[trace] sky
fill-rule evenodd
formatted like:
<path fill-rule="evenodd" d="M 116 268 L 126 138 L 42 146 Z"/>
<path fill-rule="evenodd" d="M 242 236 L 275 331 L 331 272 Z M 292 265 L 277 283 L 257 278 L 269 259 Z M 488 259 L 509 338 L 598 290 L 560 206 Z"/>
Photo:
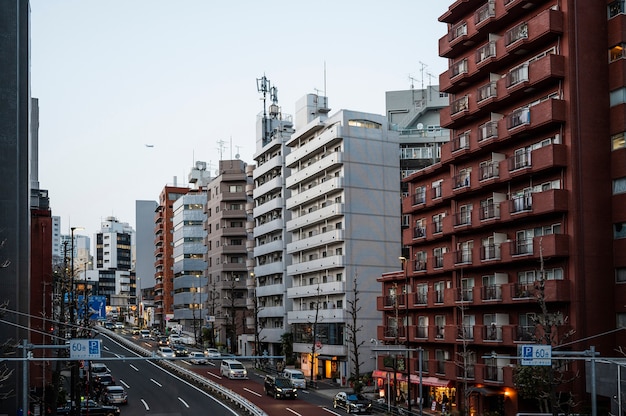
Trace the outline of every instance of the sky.
<path fill-rule="evenodd" d="M 229 2 L 209 0 L 31 0 L 31 95 L 39 99 L 40 117 L 39 140 L 39 188 L 48 190 L 52 215 L 61 217 L 62 232 L 69 234 L 70 227 L 84 227 L 75 233 L 93 236 L 108 215 L 135 227 L 135 200 L 158 200 L 162 188 L 175 182 L 186 187 L 188 174 L 195 161 L 204 161 L 215 171 L 219 160 L 238 157 L 250 164 L 254 163 L 257 116 L 263 112 L 262 96 L 257 90 L 257 79 L 265 75 L 278 90 L 278 103 L 284 114 L 295 114 L 295 102 L 308 93 L 327 95 L 331 114 L 343 108 L 385 115 L 385 92 L 438 84 L 438 75 L 447 69 L 446 59 L 438 57 L 438 39 L 446 34 L 446 25 L 436 20 L 446 11 L 450 1 L 402 0 L 320 0 L 313 2 L 281 0 L 234 0 Z"/>

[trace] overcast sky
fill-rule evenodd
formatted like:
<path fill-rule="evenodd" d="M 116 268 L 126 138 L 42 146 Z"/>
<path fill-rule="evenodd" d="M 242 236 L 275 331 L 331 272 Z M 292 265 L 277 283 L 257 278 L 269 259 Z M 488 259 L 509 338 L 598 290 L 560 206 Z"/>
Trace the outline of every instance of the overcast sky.
<path fill-rule="evenodd" d="M 213 171 L 220 159 L 229 159 L 237 154 L 247 163 L 254 163 L 256 117 L 263 109 L 255 80 L 265 75 L 276 88 L 283 113 L 294 114 L 295 102 L 305 94 L 326 91 L 332 113 L 345 109 L 385 114 L 385 92 L 438 83 L 438 75 L 446 69 L 446 61 L 438 56 L 438 39 L 446 33 L 446 26 L 436 19 L 446 11 L 450 1 L 400 0 L 320 0 L 313 2 L 290 1 L 138 0 L 31 0 L 31 93 L 40 103 L 39 158 L 40 188 L 49 190 L 52 215 L 60 216 L 64 234 L 72 227 L 85 227 L 78 233 L 91 235 L 99 230 L 102 219 L 112 215 L 135 227 L 135 200 L 158 200 L 161 189 L 178 177 L 178 183 L 186 186 L 186 177 L 195 160 L 207 161 Z"/>

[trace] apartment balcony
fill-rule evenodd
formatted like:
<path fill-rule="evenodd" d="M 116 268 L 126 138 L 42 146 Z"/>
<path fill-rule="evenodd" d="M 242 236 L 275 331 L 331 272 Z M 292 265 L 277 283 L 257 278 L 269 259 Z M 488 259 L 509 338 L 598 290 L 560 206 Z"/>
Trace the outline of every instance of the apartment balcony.
<path fill-rule="evenodd" d="M 286 225 L 287 231 L 291 232 L 300 228 L 327 221 L 334 218 L 339 217 L 345 214 L 345 204 L 340 203 L 327 202 L 317 209 L 312 209 L 311 211 L 291 219 Z"/>
<path fill-rule="evenodd" d="M 325 175 L 327 170 L 342 165 L 344 161 L 344 156 L 343 152 L 333 152 L 316 160 L 307 161 L 306 167 L 301 167 L 298 171 L 294 172 L 286 178 L 286 187 L 291 189 L 301 183 L 310 181 L 315 178 Z"/>
<path fill-rule="evenodd" d="M 568 163 L 567 147 L 562 144 L 552 144 L 534 150 L 529 153 L 519 153 L 505 160 L 501 161 L 499 169 L 501 180 L 508 181 L 512 178 L 523 175 L 531 174 L 535 174 L 549 169 L 566 167 Z"/>
<path fill-rule="evenodd" d="M 503 201 L 500 205 L 500 221 L 505 222 L 522 218 L 545 214 L 567 212 L 569 208 L 568 202 L 569 196 L 569 191 L 564 189 L 552 189 L 546 191 L 533 193 L 509 200 Z"/>
<path fill-rule="evenodd" d="M 456 0 L 453 4 L 449 6 L 447 11 L 443 15 L 439 17 L 439 21 L 447 23 L 453 23 L 459 20 L 472 11 L 479 7 L 485 0 Z"/>
<path fill-rule="evenodd" d="M 283 244 L 284 244 L 283 240 L 276 240 L 254 246 L 253 251 L 255 257 L 263 256 L 269 254 L 277 252 L 281 252 L 283 249 Z"/>
<path fill-rule="evenodd" d="M 305 238 L 291 242 L 287 246 L 287 253 L 292 254 L 305 250 L 316 248 L 324 249 L 324 246 L 344 241 L 346 237 L 345 236 L 345 229 L 335 229 L 330 231 L 324 232 Z"/>
<path fill-rule="evenodd" d="M 547 2 L 549 0 L 502 0 L 503 5 L 507 14 L 511 14 L 516 16 L 528 9 L 535 7 L 535 8 Z"/>
<path fill-rule="evenodd" d="M 256 276 L 268 276 L 274 274 L 282 274 L 284 271 L 284 263 L 281 261 L 275 261 L 277 262 L 272 262 L 260 265 L 254 267 L 254 271 Z"/>
<path fill-rule="evenodd" d="M 526 22 L 521 23 L 504 33 L 504 40 L 507 53 L 519 56 L 554 41 L 564 33 L 564 15 L 562 11 L 558 10 L 549 9 L 540 13 Z M 510 3 L 531 3 L 517 0 L 510 2 L 506 6 L 509 13 L 514 7 Z"/>
<path fill-rule="evenodd" d="M 552 234 L 543 236 L 531 238 L 524 240 L 514 240 L 501 243 L 501 247 L 502 263 L 513 262 L 523 260 L 534 260 L 539 261 L 542 255 L 544 258 L 553 257 L 565 257 L 569 256 L 569 236 L 565 234 Z"/>
<path fill-rule="evenodd" d="M 284 291 L 284 283 L 278 283 L 276 284 L 268 284 L 256 287 L 255 290 L 256 297 L 259 298 L 270 296 L 282 296 Z"/>
<path fill-rule="evenodd" d="M 563 124 L 566 120 L 566 104 L 564 100 L 556 99 L 548 99 L 540 103 L 529 108 L 522 108 L 514 111 L 500 121 L 506 123 L 507 135 L 511 138 L 518 136 L 532 134 L 537 132 L 542 128 L 553 128 Z"/>
<path fill-rule="evenodd" d="M 325 147 L 333 147 L 342 140 L 343 130 L 341 126 L 335 125 L 328 128 L 302 146 L 292 149 L 290 153 L 286 156 L 286 167 L 291 168 L 297 168 L 300 163 L 318 152 Z M 315 120 L 304 128 L 299 130 L 297 134 L 293 134 L 288 143 L 290 145 L 295 142 L 301 137 L 305 135 L 309 135 L 327 127 L 323 120 Z"/>
<path fill-rule="evenodd" d="M 565 77 L 565 59 L 563 55 L 549 54 L 529 64 L 524 64 L 509 71 L 507 75 L 498 81 L 497 90 L 497 95 L 499 103 L 504 103 L 510 99 L 517 100 L 529 91 L 544 88 L 545 84 L 557 82 Z"/>
<path fill-rule="evenodd" d="M 406 327 L 400 326 L 401 327 L 390 326 L 386 326 L 377 326 L 377 331 L 378 339 L 383 340 L 389 342 L 396 341 L 402 342 L 406 342 L 406 337 L 409 332 Z"/>
<path fill-rule="evenodd" d="M 343 178 L 337 177 L 338 178 L 333 178 L 317 184 L 309 189 L 304 190 L 297 194 L 291 196 L 287 201 L 287 209 L 294 209 L 301 205 L 317 200 L 322 199 L 329 193 L 344 188 L 344 182 Z"/>
<path fill-rule="evenodd" d="M 258 224 L 254 227 L 253 232 L 253 237 L 259 237 L 277 230 L 281 230 L 284 225 L 284 220 L 281 218 L 274 218 L 276 219 L 265 220 L 259 219 Z"/>
<path fill-rule="evenodd" d="M 343 309 L 336 308 L 322 309 L 317 310 L 313 309 L 288 311 L 288 323 L 312 323 L 317 313 L 318 322 L 330 323 L 343 321 L 349 317 L 349 314 Z"/>
<path fill-rule="evenodd" d="M 288 265 L 287 270 L 287 275 L 295 275 L 305 273 L 315 272 L 322 271 L 329 268 L 339 268 L 345 266 L 344 261 L 344 257 L 340 255 L 336 256 L 330 256 L 323 258 L 318 258 L 313 260 L 307 261 L 303 261 L 299 263 Z"/>
<path fill-rule="evenodd" d="M 330 282 L 311 285 L 297 286 L 287 289 L 287 297 L 291 299 L 319 296 L 336 295 L 345 293 L 345 282 Z"/>

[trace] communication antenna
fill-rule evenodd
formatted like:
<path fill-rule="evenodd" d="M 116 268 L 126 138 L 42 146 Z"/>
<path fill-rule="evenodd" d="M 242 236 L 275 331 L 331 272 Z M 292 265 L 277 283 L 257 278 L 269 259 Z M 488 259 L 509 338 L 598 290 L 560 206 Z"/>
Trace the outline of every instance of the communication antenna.
<path fill-rule="evenodd" d="M 223 153 L 225 146 L 225 142 L 222 140 L 218 140 L 220 141 L 217 141 L 218 146 L 217 150 L 218 149 L 220 156 L 220 160 L 223 160 Z"/>
<path fill-rule="evenodd" d="M 269 81 L 264 74 L 263 77 L 256 79 L 257 83 L 257 91 L 263 94 L 263 99 L 263 131 L 262 135 L 263 143 L 266 143 L 269 139 L 269 124 L 267 119 L 266 102 L 267 97 L 267 93 L 271 91 L 270 81 Z M 275 90 L 275 95 L 277 98 L 277 93 Z"/>
<path fill-rule="evenodd" d="M 240 146 L 236 145 L 235 146 L 237 150 L 237 153 L 235 154 L 235 158 L 238 159 L 240 158 L 240 151 L 239 153 Z"/>
<path fill-rule="evenodd" d="M 429 66 L 428 65 L 420 61 L 419 62 L 420 66 L 421 66 L 420 70 L 421 76 L 421 89 L 424 89 L 424 69 Z"/>
<path fill-rule="evenodd" d="M 414 89 L 414 81 L 416 81 L 416 79 L 410 74 L 409 73 L 408 77 L 411 83 L 410 84 L 410 89 Z"/>

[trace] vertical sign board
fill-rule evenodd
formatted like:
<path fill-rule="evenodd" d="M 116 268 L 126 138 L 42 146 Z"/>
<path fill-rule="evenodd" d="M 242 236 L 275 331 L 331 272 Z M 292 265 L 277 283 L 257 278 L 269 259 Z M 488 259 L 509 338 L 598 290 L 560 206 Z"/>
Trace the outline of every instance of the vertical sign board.
<path fill-rule="evenodd" d="M 70 359 L 82 360 L 86 360 L 97 359 L 101 358 L 101 339 L 70 339 Z"/>
<path fill-rule="evenodd" d="M 521 345 L 521 365 L 526 366 L 552 366 L 551 353 L 551 345 Z"/>

